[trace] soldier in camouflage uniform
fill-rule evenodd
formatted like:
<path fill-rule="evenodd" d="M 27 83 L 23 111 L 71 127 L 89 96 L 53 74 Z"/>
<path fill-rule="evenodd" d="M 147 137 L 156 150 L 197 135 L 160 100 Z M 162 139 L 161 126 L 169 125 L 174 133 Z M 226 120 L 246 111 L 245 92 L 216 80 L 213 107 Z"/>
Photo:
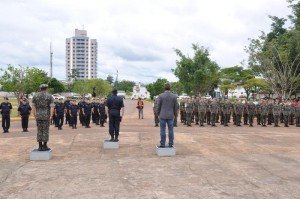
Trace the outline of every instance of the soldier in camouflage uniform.
<path fill-rule="evenodd" d="M 255 112 L 257 120 L 257 125 L 261 125 L 261 107 L 262 101 L 260 100 L 256 105 Z"/>
<path fill-rule="evenodd" d="M 269 99 L 268 104 L 268 125 L 272 125 L 273 121 L 274 121 L 273 114 L 273 106 L 274 104 L 272 99 Z"/>
<path fill-rule="evenodd" d="M 195 100 L 194 105 L 194 110 L 193 110 L 195 118 L 195 124 L 198 125 L 199 125 L 199 114 L 198 110 L 199 102 L 199 98 L 198 96 Z"/>
<path fill-rule="evenodd" d="M 207 125 L 210 125 L 211 123 L 211 114 L 210 107 L 211 101 L 212 100 L 208 99 L 207 104 L 206 117 Z"/>
<path fill-rule="evenodd" d="M 180 115 L 181 123 L 185 123 L 186 119 L 185 118 L 185 101 L 183 98 L 180 102 L 179 107 L 180 105 Z"/>
<path fill-rule="evenodd" d="M 155 127 L 156 127 L 160 126 L 157 124 L 159 124 L 159 120 L 157 110 L 158 112 L 158 102 L 157 104 L 158 100 L 156 99 L 154 99 L 153 109 L 154 117 Z"/>
<path fill-rule="evenodd" d="M 217 101 L 215 100 L 217 99 L 213 99 L 212 103 L 210 104 L 211 120 L 211 125 L 214 127 L 216 127 L 215 122 L 216 124 L 216 116 L 219 110 L 219 105 Z"/>
<path fill-rule="evenodd" d="M 241 118 L 244 111 L 244 104 L 242 104 L 242 103 L 240 100 L 235 104 L 234 111 L 236 115 L 236 126 L 241 126 Z"/>
<path fill-rule="evenodd" d="M 224 105 L 223 104 L 222 111 L 224 115 L 224 126 L 228 127 L 228 123 L 230 118 L 230 114 L 232 110 L 232 105 L 229 99 L 227 99 L 226 103 Z"/>
<path fill-rule="evenodd" d="M 32 111 L 37 123 L 37 142 L 39 143 L 39 147 L 38 150 L 41 151 L 46 151 L 51 149 L 47 147 L 47 143 L 49 140 L 49 130 L 50 120 L 53 115 L 54 109 L 54 102 L 52 96 L 48 93 L 47 92 L 47 87 L 48 87 L 45 83 L 40 86 L 41 91 L 35 94 L 32 100 L 32 104 L 33 108 Z"/>
<path fill-rule="evenodd" d="M 300 127 L 300 101 L 298 101 L 297 104 L 296 104 L 294 109 L 295 109 L 296 123 L 296 127 Z"/>
<path fill-rule="evenodd" d="M 207 110 L 207 104 L 204 99 L 201 99 L 198 106 L 199 121 L 199 125 L 202 126 L 204 126 L 205 119 L 205 115 Z"/>
<path fill-rule="evenodd" d="M 237 103 L 237 100 L 236 100 L 232 103 L 233 113 L 232 111 L 233 120 L 233 124 L 236 125 L 236 118 L 235 107 Z"/>
<path fill-rule="evenodd" d="M 288 101 L 285 103 L 284 104 L 282 108 L 282 110 L 284 117 L 284 119 L 285 127 L 289 127 L 290 117 L 291 114 L 293 110 L 291 109 L 293 109 L 291 105 L 291 103 L 292 102 Z"/>
<path fill-rule="evenodd" d="M 296 100 L 293 100 L 291 103 L 291 105 L 293 109 L 292 113 L 291 111 L 290 121 L 290 125 L 294 125 L 295 115 L 295 110 L 294 112 L 297 103 Z"/>
<path fill-rule="evenodd" d="M 186 118 L 187 122 L 186 120 L 187 127 L 188 125 L 190 128 L 191 124 L 191 119 L 193 111 L 193 104 L 192 99 L 188 99 L 188 101 L 185 105 L 186 115 L 187 116 Z"/>
<path fill-rule="evenodd" d="M 247 108 L 248 104 L 247 100 L 245 100 L 244 107 L 245 107 L 243 113 L 243 121 L 244 125 L 248 125 L 248 121 L 249 117 L 248 109 Z"/>
<path fill-rule="evenodd" d="M 252 127 L 253 127 L 253 122 L 255 111 L 256 108 L 254 102 L 253 104 L 253 100 L 249 100 L 251 101 L 247 104 L 247 110 L 249 122 L 249 126 Z"/>
<path fill-rule="evenodd" d="M 225 102 L 223 98 L 219 103 L 219 111 L 220 115 L 221 125 L 224 125 L 224 115 L 223 108 L 225 104 Z"/>
<path fill-rule="evenodd" d="M 284 123 L 284 116 L 282 111 L 281 110 L 280 118 L 280 122 L 283 123 Z M 284 105 L 284 102 L 283 101 L 280 103 L 281 107 L 285 106 Z"/>
<path fill-rule="evenodd" d="M 267 119 L 269 111 L 268 105 L 266 101 L 263 101 L 262 105 L 261 103 L 261 123 L 262 127 L 266 127 L 267 121 Z"/>
<path fill-rule="evenodd" d="M 277 100 L 275 104 L 273 106 L 273 111 L 274 123 L 274 127 L 279 127 L 279 125 L 278 125 L 281 113 L 282 108 L 278 100 Z"/>

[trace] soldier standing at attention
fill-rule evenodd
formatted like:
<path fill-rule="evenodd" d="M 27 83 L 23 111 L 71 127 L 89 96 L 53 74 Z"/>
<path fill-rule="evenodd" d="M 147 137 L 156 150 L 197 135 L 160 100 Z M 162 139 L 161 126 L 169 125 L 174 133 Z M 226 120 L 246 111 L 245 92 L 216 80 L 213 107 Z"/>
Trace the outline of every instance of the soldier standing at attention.
<path fill-rule="evenodd" d="M 286 102 L 285 103 L 282 109 L 284 117 L 284 119 L 285 127 L 289 127 L 290 117 L 292 110 L 291 102 L 289 100 Z"/>
<path fill-rule="evenodd" d="M 70 115 L 69 110 L 71 103 L 70 99 L 68 96 L 64 103 L 66 111 L 66 113 L 65 117 L 66 121 L 65 124 L 69 124 L 70 128 L 72 126 L 70 120 Z"/>
<path fill-rule="evenodd" d="M 29 116 L 31 112 L 32 108 L 31 107 L 27 101 L 28 100 L 24 97 L 23 97 L 20 104 L 18 108 L 18 112 L 21 117 L 21 121 L 23 132 L 28 132 L 28 126 Z"/>
<path fill-rule="evenodd" d="M 100 105 L 99 100 L 100 102 L 99 98 L 96 98 L 96 99 L 92 105 L 92 112 L 93 118 L 94 116 L 93 123 L 96 123 L 94 124 L 99 125 L 100 116 L 99 111 L 99 103 Z"/>
<path fill-rule="evenodd" d="M 71 103 L 69 107 L 70 123 L 72 125 L 72 129 L 77 129 L 77 116 L 79 112 L 79 108 L 80 109 L 78 105 L 77 104 L 75 99 L 74 98 L 71 102 Z"/>
<path fill-rule="evenodd" d="M 64 121 L 65 105 L 63 101 L 63 98 L 59 98 L 59 102 L 57 103 L 56 104 L 54 108 L 54 113 L 57 119 L 57 124 L 58 130 L 62 130 L 62 128 Z"/>
<path fill-rule="evenodd" d="M 180 105 L 179 103 L 180 109 L 180 117 L 181 123 L 184 123 L 185 120 L 184 115 L 185 103 L 183 99 L 181 100 L 180 101 Z"/>
<path fill-rule="evenodd" d="M 230 115 L 232 110 L 232 105 L 229 99 L 228 98 L 226 102 L 223 106 L 222 109 L 223 109 L 222 111 L 224 115 L 224 126 L 227 127 L 228 127 L 228 123 L 230 119 Z"/>
<path fill-rule="evenodd" d="M 243 104 L 245 108 L 244 107 L 243 115 L 244 125 L 248 125 L 248 121 L 249 117 L 248 108 L 247 110 L 248 103 L 246 99 Z"/>
<path fill-rule="evenodd" d="M 190 99 L 189 97 L 188 101 L 185 106 L 186 116 L 186 121 L 187 119 L 186 123 L 188 127 L 191 127 L 191 119 L 193 111 L 193 105 L 191 97 Z"/>
<path fill-rule="evenodd" d="M 254 102 L 253 104 L 253 100 L 249 100 L 251 101 L 248 103 L 246 108 L 247 110 L 249 122 L 249 126 L 252 127 L 253 127 L 253 122 L 255 111 L 256 108 Z"/>
<path fill-rule="evenodd" d="M 282 108 L 280 104 L 279 105 L 279 100 L 276 100 L 276 102 L 273 106 L 273 112 L 272 110 L 274 117 L 273 115 L 274 119 L 274 127 L 279 127 L 279 125 L 278 125 L 281 113 Z"/>
<path fill-rule="evenodd" d="M 236 126 L 241 126 L 241 118 L 244 111 L 244 106 L 240 100 L 236 103 L 236 104 L 234 108 L 234 109 L 236 116 Z"/>
<path fill-rule="evenodd" d="M 219 111 L 220 115 L 221 125 L 224 125 L 224 115 L 223 108 L 225 104 L 225 102 L 223 98 L 219 103 Z"/>
<path fill-rule="evenodd" d="M 211 123 L 211 114 L 210 107 L 211 101 L 210 98 L 207 102 L 207 107 L 206 112 L 207 110 L 206 115 L 207 126 L 208 125 L 212 124 Z"/>
<path fill-rule="evenodd" d="M 210 105 L 211 119 L 211 123 L 212 127 L 216 127 L 215 122 L 216 124 L 216 117 L 219 110 L 219 105 L 215 98 L 214 98 L 211 104 Z"/>
<path fill-rule="evenodd" d="M 37 142 L 39 143 L 39 147 L 38 150 L 41 151 L 47 151 L 51 149 L 47 147 L 47 143 L 49 140 L 49 132 L 50 120 L 53 115 L 54 109 L 54 102 L 52 96 L 48 93 L 47 92 L 47 87 L 48 87 L 45 83 L 40 86 L 41 91 L 35 94 L 32 100 L 32 112 L 36 120 L 37 126 Z"/>
<path fill-rule="evenodd" d="M 200 101 L 199 97 L 196 97 L 194 104 L 194 110 L 193 110 L 195 117 L 195 124 L 198 125 L 199 125 L 199 114 L 198 109 Z"/>
<path fill-rule="evenodd" d="M 82 110 L 85 121 L 85 128 L 91 128 L 90 125 L 91 118 L 92 108 L 92 104 L 90 103 L 88 97 L 85 101 L 87 102 L 85 103 L 84 104 L 82 108 L 84 110 Z"/>
<path fill-rule="evenodd" d="M 138 100 L 136 108 L 138 109 L 138 113 L 139 119 L 143 119 L 143 114 L 144 102 L 140 99 L 142 98 L 138 98 Z"/>
<path fill-rule="evenodd" d="M 109 119 L 109 133 L 111 137 L 111 139 L 110 141 L 118 142 L 119 141 L 118 136 L 119 138 L 120 123 L 122 120 L 123 115 L 124 117 L 124 104 L 123 99 L 119 96 L 117 96 L 117 89 L 113 89 L 111 97 L 107 99 L 106 106 L 106 114 L 108 115 Z"/>
<path fill-rule="evenodd" d="M 258 101 L 255 108 L 255 112 L 257 120 L 257 125 L 261 125 L 261 106 L 262 102 L 260 99 L 259 103 Z"/>
<path fill-rule="evenodd" d="M 54 126 L 57 127 L 58 127 L 57 122 L 58 120 L 56 115 L 54 114 L 53 113 L 52 120 L 52 124 L 56 125 Z M 58 102 L 59 101 L 57 97 L 54 99 L 54 105 L 55 107 Z"/>
<path fill-rule="evenodd" d="M 98 104 L 99 117 L 100 123 L 100 127 L 104 127 L 105 117 L 105 104 L 104 99 L 101 99 L 99 105 Z"/>
<path fill-rule="evenodd" d="M 273 99 L 269 99 L 268 102 L 268 125 L 272 125 L 274 119 L 273 116 L 273 107 L 274 103 L 273 105 Z"/>
<path fill-rule="evenodd" d="M 294 125 L 295 113 L 295 109 L 297 102 L 295 98 L 294 101 L 293 99 L 291 103 L 292 109 L 292 110 L 290 118 L 290 125 Z"/>
<path fill-rule="evenodd" d="M 2 118 L 2 123 L 3 133 L 9 133 L 10 123 L 10 117 L 12 106 L 13 105 L 9 102 L 7 97 L 4 97 L 4 102 L 1 103 L 0 106 Z"/>
<path fill-rule="evenodd" d="M 204 99 L 201 99 L 198 106 L 199 122 L 199 124 L 202 128 L 204 125 L 205 120 L 205 116 L 207 109 L 207 105 Z"/>
<path fill-rule="evenodd" d="M 262 117 L 261 122 L 262 127 L 266 127 L 268 114 L 269 112 L 268 105 L 266 101 L 262 101 L 261 108 L 261 119 Z"/>
<path fill-rule="evenodd" d="M 157 101 L 158 103 L 157 99 L 154 99 L 153 107 L 154 119 L 155 127 L 158 127 L 159 125 L 158 126 L 159 122 L 157 111 L 157 107 L 158 109 L 157 104 L 158 106 Z"/>
<path fill-rule="evenodd" d="M 296 127 L 300 127 L 300 101 L 298 101 L 296 105 L 295 103 L 295 109 L 296 123 Z"/>

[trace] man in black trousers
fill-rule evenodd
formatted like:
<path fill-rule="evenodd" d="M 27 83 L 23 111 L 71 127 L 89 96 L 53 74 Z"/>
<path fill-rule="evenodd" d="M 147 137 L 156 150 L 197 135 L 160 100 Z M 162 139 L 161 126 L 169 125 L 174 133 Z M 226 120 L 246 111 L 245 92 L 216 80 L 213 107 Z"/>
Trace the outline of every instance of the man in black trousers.
<path fill-rule="evenodd" d="M 0 106 L 2 118 L 2 121 L 3 133 L 9 133 L 10 123 L 10 117 L 12 106 L 13 105 L 9 102 L 7 97 L 4 97 L 4 102 L 1 103 Z"/>
<path fill-rule="evenodd" d="M 117 89 L 113 89 L 112 94 L 112 96 L 107 99 L 106 108 L 106 114 L 108 115 L 109 119 L 109 131 L 111 138 L 110 142 L 111 141 L 117 142 L 119 141 L 118 136 L 119 138 L 120 123 L 124 114 L 124 103 L 122 98 L 118 96 L 117 95 Z"/>
<path fill-rule="evenodd" d="M 21 100 L 20 104 L 18 108 L 19 115 L 21 116 L 21 121 L 23 132 L 28 132 L 28 126 L 29 116 L 31 112 L 32 109 L 27 100 L 24 96 Z"/>

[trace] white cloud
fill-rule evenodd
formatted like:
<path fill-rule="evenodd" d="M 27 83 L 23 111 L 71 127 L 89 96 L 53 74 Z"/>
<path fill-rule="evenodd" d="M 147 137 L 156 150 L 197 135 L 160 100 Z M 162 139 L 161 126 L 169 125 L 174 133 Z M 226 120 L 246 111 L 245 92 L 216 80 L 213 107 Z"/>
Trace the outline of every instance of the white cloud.
<path fill-rule="evenodd" d="M 65 79 L 65 38 L 73 36 L 75 28 L 81 28 L 83 24 L 89 36 L 97 39 L 99 44 L 98 55 L 99 59 L 98 66 L 99 77 L 105 78 L 109 74 L 115 75 L 118 68 L 119 72 L 119 79 L 127 79 L 139 82 L 150 82 L 162 77 L 167 78 L 171 81 L 175 81 L 176 77 L 172 74 L 171 69 L 176 67 L 175 62 L 177 58 L 173 49 L 178 47 L 185 53 L 192 54 L 191 43 L 198 43 L 209 48 L 211 52 L 211 58 L 217 62 L 222 68 L 239 64 L 242 60 L 247 58 L 244 48 L 248 43 L 248 38 L 256 37 L 261 30 L 269 31 L 270 21 L 267 15 L 275 15 L 283 18 L 290 13 L 285 0 L 247 0 L 243 1 L 237 0 L 214 0 L 210 1 L 204 0 L 115 0 L 109 1 L 99 0 L 46 0 L 42 1 L 36 0 L 18 0 L 14 1 L 2 0 L 0 4 L 0 64 L 2 68 L 5 64 L 37 66 L 47 71 L 49 67 L 49 41 L 52 41 L 54 52 L 54 76 L 60 79 Z"/>

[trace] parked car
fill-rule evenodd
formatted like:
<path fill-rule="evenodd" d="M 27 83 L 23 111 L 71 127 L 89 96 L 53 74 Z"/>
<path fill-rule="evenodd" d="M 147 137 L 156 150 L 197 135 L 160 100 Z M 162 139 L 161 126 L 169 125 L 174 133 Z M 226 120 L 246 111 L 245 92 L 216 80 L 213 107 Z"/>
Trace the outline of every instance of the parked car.
<path fill-rule="evenodd" d="M 117 94 L 117 96 L 119 96 L 124 99 L 125 99 L 126 94 L 125 91 L 119 90 Z"/>
<path fill-rule="evenodd" d="M 51 96 L 55 99 L 56 98 L 60 99 L 59 98 L 65 99 L 65 97 L 59 94 L 54 94 Z"/>

